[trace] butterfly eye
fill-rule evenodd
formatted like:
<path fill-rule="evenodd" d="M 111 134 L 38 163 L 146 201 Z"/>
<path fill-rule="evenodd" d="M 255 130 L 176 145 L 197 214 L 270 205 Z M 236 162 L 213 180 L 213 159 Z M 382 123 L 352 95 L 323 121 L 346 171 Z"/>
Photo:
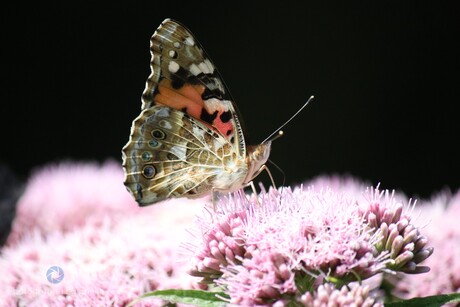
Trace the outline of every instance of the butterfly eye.
<path fill-rule="evenodd" d="M 157 139 L 164 139 L 166 138 L 166 134 L 161 130 L 157 129 L 155 131 L 154 129 L 151 133 L 152 136 Z"/>
<path fill-rule="evenodd" d="M 150 179 L 154 177 L 156 173 L 156 170 L 154 166 L 152 165 L 147 165 L 143 167 L 142 174 L 148 179 Z"/>

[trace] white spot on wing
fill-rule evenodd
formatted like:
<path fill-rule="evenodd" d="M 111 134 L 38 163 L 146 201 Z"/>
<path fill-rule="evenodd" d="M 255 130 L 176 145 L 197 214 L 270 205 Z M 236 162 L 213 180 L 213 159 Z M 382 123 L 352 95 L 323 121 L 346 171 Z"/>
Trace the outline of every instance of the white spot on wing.
<path fill-rule="evenodd" d="M 178 63 L 174 61 L 170 61 L 168 65 L 168 70 L 172 73 L 176 73 L 179 69 L 180 67 Z"/>
<path fill-rule="evenodd" d="M 192 63 L 189 68 L 190 72 L 195 76 L 196 76 L 203 72 L 202 71 L 196 64 Z"/>
<path fill-rule="evenodd" d="M 180 146 L 172 146 L 170 152 L 172 153 L 180 159 L 184 160 L 186 157 L 186 147 Z"/>
<path fill-rule="evenodd" d="M 204 139 L 204 135 L 205 131 L 197 126 L 193 126 L 193 135 L 197 136 L 198 138 L 202 140 Z"/>
<path fill-rule="evenodd" d="M 163 108 L 157 108 L 156 112 L 155 113 L 156 116 L 161 117 L 168 117 L 170 116 L 170 112 L 169 108 L 165 107 L 161 107 Z"/>
<path fill-rule="evenodd" d="M 196 43 L 195 42 L 193 38 L 193 37 L 190 36 L 186 38 L 184 42 L 188 45 L 192 46 Z"/>
<path fill-rule="evenodd" d="M 172 127 L 172 126 L 170 122 L 165 120 L 161 120 L 159 123 L 159 125 L 163 128 L 167 129 L 171 129 Z"/>
<path fill-rule="evenodd" d="M 210 113 L 212 113 L 217 110 L 220 111 L 218 110 L 228 111 L 232 105 L 231 101 L 227 100 L 220 100 L 216 98 L 211 98 L 204 101 L 204 102 L 206 110 Z"/>
<path fill-rule="evenodd" d="M 198 64 L 199 69 L 204 73 L 207 74 L 212 74 L 214 71 L 214 67 L 212 63 L 211 63 L 209 59 L 205 59 L 204 61 Z"/>

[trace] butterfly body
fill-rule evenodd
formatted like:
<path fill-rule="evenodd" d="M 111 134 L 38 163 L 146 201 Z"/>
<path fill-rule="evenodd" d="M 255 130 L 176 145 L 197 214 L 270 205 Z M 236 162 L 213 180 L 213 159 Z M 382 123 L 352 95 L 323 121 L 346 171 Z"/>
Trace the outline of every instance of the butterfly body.
<path fill-rule="evenodd" d="M 142 112 L 133 122 L 130 139 L 122 151 L 125 174 L 125 185 L 140 205 L 152 204 L 171 197 L 200 197 L 214 190 L 225 192 L 235 191 L 250 182 L 259 172 L 267 160 L 270 152 L 270 142 L 254 146 L 246 147 L 244 135 L 234 103 L 219 74 L 196 39 L 185 27 L 167 18 L 152 36 L 151 45 L 152 60 L 151 65 L 152 72 L 148 79 L 142 98 Z"/>

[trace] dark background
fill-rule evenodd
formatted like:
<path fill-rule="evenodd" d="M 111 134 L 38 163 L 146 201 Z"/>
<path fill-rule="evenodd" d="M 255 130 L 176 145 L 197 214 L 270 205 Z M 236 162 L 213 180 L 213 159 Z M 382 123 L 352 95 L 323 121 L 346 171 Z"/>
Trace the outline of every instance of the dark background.
<path fill-rule="evenodd" d="M 34 168 L 63 159 L 101 161 L 111 158 L 121 161 L 120 149 L 127 142 L 132 119 L 140 112 L 140 97 L 150 70 L 149 38 L 164 18 L 171 17 L 185 24 L 198 38 L 222 74 L 239 107 L 252 143 L 259 143 L 287 119 L 313 94 L 317 98 L 301 114 L 284 129 L 285 136 L 273 144 L 271 159 L 285 171 L 287 184 L 296 184 L 320 174 L 349 174 L 374 184 L 381 182 L 382 187 L 399 189 L 411 196 L 427 197 L 446 187 L 456 191 L 460 186 L 459 113 L 459 47 L 460 11 L 448 2 L 440 1 L 427 5 L 416 1 L 399 1 L 392 5 L 386 2 L 327 4 L 320 1 L 304 2 L 299 6 L 285 1 L 275 4 L 247 2 L 241 6 L 190 0 L 186 6 L 178 1 L 132 1 L 132 4 L 82 5 L 67 1 L 60 5 L 11 5 L 2 8 L 1 63 L 2 85 L 0 101 L 1 130 L 0 161 L 25 180 Z M 283 176 L 271 166 L 278 183 Z"/>

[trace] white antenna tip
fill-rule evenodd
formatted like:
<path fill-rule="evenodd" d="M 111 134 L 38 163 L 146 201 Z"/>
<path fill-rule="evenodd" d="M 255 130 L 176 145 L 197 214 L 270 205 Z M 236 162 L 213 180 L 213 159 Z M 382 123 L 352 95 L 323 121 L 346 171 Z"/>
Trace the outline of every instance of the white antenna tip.
<path fill-rule="evenodd" d="M 282 130 L 279 130 L 277 134 L 277 135 L 270 139 L 267 139 L 271 142 L 272 142 L 285 134 L 284 133 Z M 262 142 L 264 143 L 267 141 Z"/>

